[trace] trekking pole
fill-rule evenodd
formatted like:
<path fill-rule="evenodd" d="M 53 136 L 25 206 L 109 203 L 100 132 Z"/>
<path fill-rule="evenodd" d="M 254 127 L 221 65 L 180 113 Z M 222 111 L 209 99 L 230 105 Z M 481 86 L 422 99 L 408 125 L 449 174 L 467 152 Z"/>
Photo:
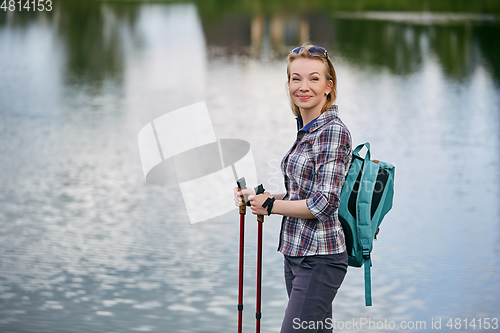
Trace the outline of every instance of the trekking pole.
<path fill-rule="evenodd" d="M 240 232 L 239 255 L 239 279 L 238 302 L 238 333 L 242 333 L 242 322 L 243 300 L 243 279 L 244 257 L 244 230 L 245 222 L 246 206 L 249 205 L 248 195 L 244 195 L 242 198 L 242 204 L 239 208 L 240 218 Z M 245 178 L 243 177 L 237 180 L 238 190 L 240 191 L 246 189 L 246 185 Z"/>
<path fill-rule="evenodd" d="M 256 306 L 256 333 L 260 333 L 261 306 L 261 289 L 262 267 L 262 245 L 263 231 L 264 215 L 257 215 L 258 228 L 257 253 L 257 283 Z M 265 189 L 264 191 L 262 184 L 255 188 L 256 195 L 264 193 Z"/>

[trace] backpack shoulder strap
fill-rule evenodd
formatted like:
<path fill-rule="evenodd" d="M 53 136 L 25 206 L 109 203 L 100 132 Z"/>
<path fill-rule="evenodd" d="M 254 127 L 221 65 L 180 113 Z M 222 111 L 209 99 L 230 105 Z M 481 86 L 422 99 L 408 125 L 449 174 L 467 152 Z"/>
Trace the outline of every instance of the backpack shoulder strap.
<path fill-rule="evenodd" d="M 371 264 L 371 258 L 367 258 L 369 259 L 365 259 L 363 264 L 364 266 L 365 289 L 365 305 L 368 306 L 372 306 L 371 287 L 371 274 L 370 270 Z"/>
<path fill-rule="evenodd" d="M 372 306 L 371 295 L 371 277 L 370 273 L 371 259 L 371 254 L 373 242 L 373 236 L 371 230 L 371 210 L 372 196 L 378 172 L 379 165 L 370 160 L 370 146 L 368 142 L 364 144 L 368 149 L 364 159 L 362 175 L 360 182 L 356 207 L 356 216 L 358 228 L 358 233 L 359 243 L 361 248 L 364 261 L 365 281 L 365 302 L 366 306 Z"/>

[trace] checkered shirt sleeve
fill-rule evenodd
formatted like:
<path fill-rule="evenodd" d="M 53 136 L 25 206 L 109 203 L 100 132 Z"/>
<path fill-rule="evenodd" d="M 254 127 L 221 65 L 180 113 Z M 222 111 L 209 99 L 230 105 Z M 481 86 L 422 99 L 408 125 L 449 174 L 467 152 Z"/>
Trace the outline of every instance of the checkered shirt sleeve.
<path fill-rule="evenodd" d="M 336 125 L 326 126 L 312 146 L 312 154 L 315 158 L 314 162 L 315 166 L 314 170 L 317 186 L 313 196 L 307 199 L 307 206 L 313 215 L 321 222 L 326 222 L 337 210 L 340 203 L 340 195 L 345 179 L 350 161 L 350 136 L 346 128 L 335 124 Z"/>

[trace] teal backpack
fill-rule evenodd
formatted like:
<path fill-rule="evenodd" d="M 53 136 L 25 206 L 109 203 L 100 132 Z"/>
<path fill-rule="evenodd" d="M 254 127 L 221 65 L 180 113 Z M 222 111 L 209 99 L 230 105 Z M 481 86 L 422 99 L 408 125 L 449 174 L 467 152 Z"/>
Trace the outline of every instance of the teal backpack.
<path fill-rule="evenodd" d="M 338 210 L 339 218 L 344 231 L 348 255 L 348 266 L 360 267 L 364 265 L 365 279 L 365 306 L 372 306 L 371 291 L 371 279 L 370 272 L 373 241 L 377 236 L 382 219 L 392 207 L 394 188 L 394 179 L 395 167 L 388 163 L 370 159 L 370 147 L 369 142 L 356 146 L 353 152 L 352 163 L 346 178 L 340 197 L 340 204 Z M 364 159 L 359 154 L 364 145 L 367 149 Z"/>

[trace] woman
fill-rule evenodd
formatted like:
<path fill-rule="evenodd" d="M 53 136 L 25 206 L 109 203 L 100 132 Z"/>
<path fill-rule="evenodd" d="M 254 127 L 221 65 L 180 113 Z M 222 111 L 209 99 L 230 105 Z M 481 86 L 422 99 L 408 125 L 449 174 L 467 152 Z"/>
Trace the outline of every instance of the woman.
<path fill-rule="evenodd" d="M 297 139 L 282 161 L 281 166 L 284 177 L 286 193 L 272 195 L 268 192 L 258 195 L 252 190 L 239 191 L 235 187 L 235 202 L 237 206 L 241 205 L 241 196 L 248 193 L 253 214 L 263 215 L 274 214 L 283 215 L 279 246 L 278 250 L 284 254 L 285 278 L 289 299 L 281 329 L 281 333 L 302 332 L 332 332 L 332 302 L 346 274 L 348 262 L 343 231 L 338 216 L 339 198 L 352 157 L 351 138 L 349 131 L 338 116 L 338 108 L 334 103 L 336 99 L 336 76 L 334 68 L 325 49 L 318 46 L 307 45 L 292 50 L 288 56 L 287 74 L 289 95 L 293 112 L 297 118 L 298 128 Z"/>

